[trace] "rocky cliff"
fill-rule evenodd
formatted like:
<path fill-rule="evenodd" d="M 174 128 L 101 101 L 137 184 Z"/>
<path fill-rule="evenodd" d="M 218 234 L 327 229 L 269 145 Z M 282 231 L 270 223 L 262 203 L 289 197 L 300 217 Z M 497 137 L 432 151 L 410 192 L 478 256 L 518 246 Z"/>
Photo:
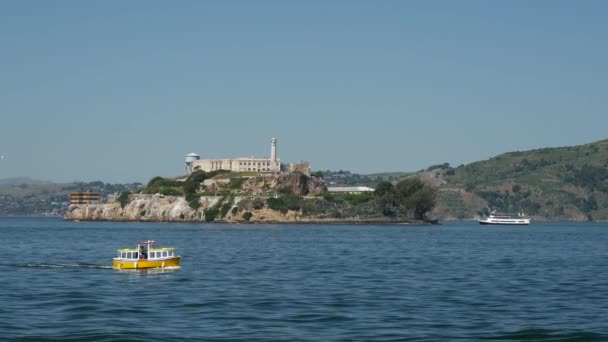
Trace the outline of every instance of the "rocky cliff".
<path fill-rule="evenodd" d="M 273 177 L 249 177 L 243 182 L 241 187 L 243 191 L 251 193 L 262 194 L 285 193 L 289 193 L 299 196 L 316 195 L 327 192 L 327 188 L 323 180 L 315 177 L 309 177 L 298 173 L 293 174 L 286 174 Z"/>
<path fill-rule="evenodd" d="M 129 203 L 123 207 L 117 202 L 104 204 L 70 205 L 64 218 L 68 220 L 118 221 L 195 221 L 201 219 L 202 212 L 191 208 L 183 197 L 139 194 L 132 194 L 129 199 Z M 219 200 L 216 198 L 204 198 L 210 203 Z"/>
<path fill-rule="evenodd" d="M 248 207 L 244 208 L 239 207 L 244 198 L 238 197 L 210 196 L 199 198 L 200 207 L 196 209 L 191 208 L 185 198 L 176 196 L 134 194 L 130 196 L 129 203 L 123 207 L 117 202 L 105 204 L 71 205 L 64 219 L 69 220 L 94 221 L 126 221 L 149 222 L 203 222 L 210 221 L 227 223 L 234 222 L 249 222 L 253 223 L 276 222 L 300 222 L 304 219 L 301 210 L 289 210 L 283 213 L 266 207 L 252 208 Z M 218 217 L 216 211 L 226 205 L 225 215 Z M 245 212 L 251 213 L 251 217 L 247 219 L 243 217 Z M 209 218 L 210 212 L 214 215 L 213 219 Z"/>

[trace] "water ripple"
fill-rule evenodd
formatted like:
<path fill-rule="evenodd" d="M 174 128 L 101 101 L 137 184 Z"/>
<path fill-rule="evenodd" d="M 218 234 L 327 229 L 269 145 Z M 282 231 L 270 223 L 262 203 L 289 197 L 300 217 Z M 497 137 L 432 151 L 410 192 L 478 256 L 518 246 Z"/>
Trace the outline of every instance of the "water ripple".
<path fill-rule="evenodd" d="M 22 222 L 16 219 L 0 219 L 6 255 L 0 264 L 0 341 L 139 341 L 162 340 L 201 341 L 606 341 L 608 328 L 602 317 L 608 317 L 608 259 L 604 253 L 608 240 L 608 226 L 599 224 L 535 225 L 527 229 L 498 228 L 490 229 L 467 223 L 448 223 L 438 227 L 372 226 L 248 226 L 244 228 L 219 225 L 92 223 L 80 225 L 55 220 L 31 218 Z M 177 247 L 184 260 L 181 269 L 139 271 L 111 270 L 111 259 L 116 248 L 149 238 Z M 38 247 L 27 255 L 22 252 L 29 244 Z M 84 246 L 82 236 L 90 237 Z"/>

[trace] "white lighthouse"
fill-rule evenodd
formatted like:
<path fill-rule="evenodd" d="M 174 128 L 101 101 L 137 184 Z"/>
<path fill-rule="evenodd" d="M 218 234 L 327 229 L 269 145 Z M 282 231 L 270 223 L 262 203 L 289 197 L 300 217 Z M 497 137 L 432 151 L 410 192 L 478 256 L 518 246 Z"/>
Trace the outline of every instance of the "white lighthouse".
<path fill-rule="evenodd" d="M 272 138 L 271 147 L 271 155 L 270 157 L 273 162 L 277 161 L 276 160 L 276 147 L 277 141 L 275 137 Z"/>

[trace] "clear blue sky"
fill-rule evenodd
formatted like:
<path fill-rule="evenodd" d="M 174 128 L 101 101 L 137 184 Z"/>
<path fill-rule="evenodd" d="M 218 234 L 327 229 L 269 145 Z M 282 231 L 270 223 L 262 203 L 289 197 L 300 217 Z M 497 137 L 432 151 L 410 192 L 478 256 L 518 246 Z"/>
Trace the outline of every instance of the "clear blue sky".
<path fill-rule="evenodd" d="M 454 165 L 485 159 L 507 151 L 580 144 L 608 138 L 608 1 L 463 1 L 24 1 L 0 1 L 0 154 L 0 178 L 24 176 L 53 181 L 98 180 L 109 182 L 146 181 L 155 175 L 181 175 L 184 155 L 194 151 L 205 157 L 269 156 L 270 137 L 278 137 L 278 156 L 284 161 L 310 160 L 314 169 L 343 169 L 361 173 L 389 171 L 413 171 L 446 161 Z"/>

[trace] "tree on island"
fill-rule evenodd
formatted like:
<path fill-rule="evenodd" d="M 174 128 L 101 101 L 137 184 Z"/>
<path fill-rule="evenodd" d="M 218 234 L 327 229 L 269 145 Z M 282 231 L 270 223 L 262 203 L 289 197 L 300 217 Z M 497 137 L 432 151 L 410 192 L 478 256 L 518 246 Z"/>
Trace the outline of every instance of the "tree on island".
<path fill-rule="evenodd" d="M 436 203 L 437 190 L 425 183 L 419 178 L 408 178 L 401 181 L 394 186 L 389 182 L 383 182 L 379 183 L 375 190 L 374 194 L 378 199 L 379 206 L 384 216 L 396 216 L 400 213 L 410 217 L 411 213 L 416 220 L 427 220 L 427 213 L 433 209 Z"/>

